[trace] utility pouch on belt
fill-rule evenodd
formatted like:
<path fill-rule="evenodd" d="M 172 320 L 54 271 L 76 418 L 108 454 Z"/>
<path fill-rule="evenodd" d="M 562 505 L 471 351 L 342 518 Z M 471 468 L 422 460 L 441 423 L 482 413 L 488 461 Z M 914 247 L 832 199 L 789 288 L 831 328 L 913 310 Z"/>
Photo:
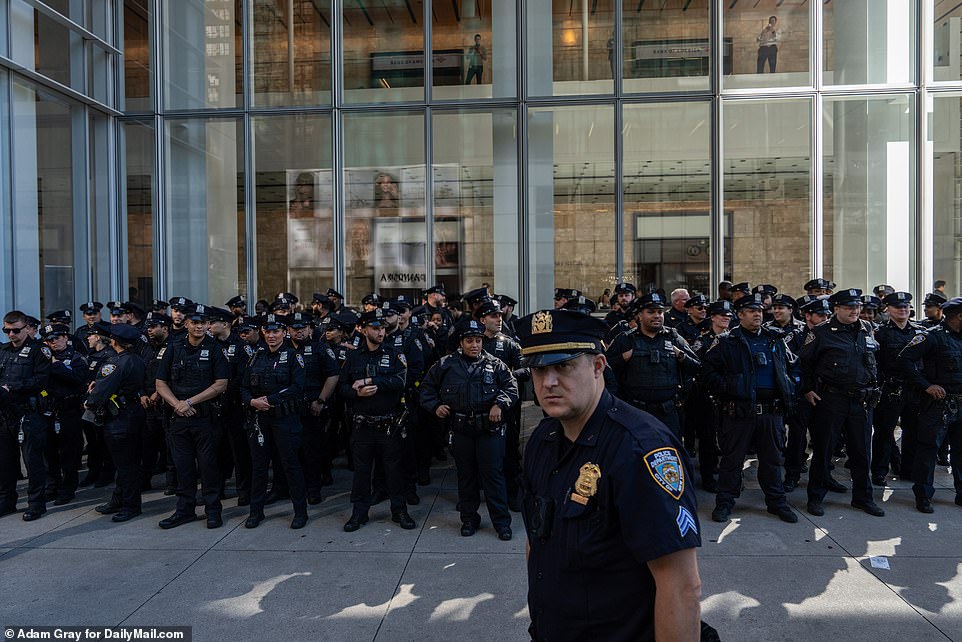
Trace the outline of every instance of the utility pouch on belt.
<path fill-rule="evenodd" d="M 529 538 L 546 539 L 550 537 L 555 509 L 555 503 L 553 499 L 536 496 L 525 496 L 523 502 L 523 515 L 526 528 Z"/>

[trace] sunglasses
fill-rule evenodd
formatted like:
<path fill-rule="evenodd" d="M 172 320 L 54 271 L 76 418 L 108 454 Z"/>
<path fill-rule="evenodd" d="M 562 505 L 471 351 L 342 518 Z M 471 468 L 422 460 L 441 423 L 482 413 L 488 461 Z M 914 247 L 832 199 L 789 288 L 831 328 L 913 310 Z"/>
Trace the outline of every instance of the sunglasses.
<path fill-rule="evenodd" d="M 9 335 L 12 334 L 18 334 L 24 330 L 26 326 L 22 326 L 18 328 L 12 328 L 4 327 L 3 330 L 4 333 Z"/>
<path fill-rule="evenodd" d="M 691 306 L 691 308 L 698 310 L 703 311 L 707 309 L 707 307 L 703 305 L 698 305 L 694 306 Z"/>

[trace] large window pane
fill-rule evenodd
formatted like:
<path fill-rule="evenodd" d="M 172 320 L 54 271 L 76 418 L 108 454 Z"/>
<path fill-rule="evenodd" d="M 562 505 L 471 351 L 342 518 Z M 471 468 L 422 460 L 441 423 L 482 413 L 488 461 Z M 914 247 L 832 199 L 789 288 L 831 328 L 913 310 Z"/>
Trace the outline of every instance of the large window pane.
<path fill-rule="evenodd" d="M 932 44 L 933 51 L 932 62 L 934 69 L 931 78 L 937 81 L 959 81 L 962 76 L 962 66 L 960 62 L 962 55 L 960 51 L 960 34 L 962 34 L 962 4 L 955 2 L 948 3 L 935 0 L 925 0 L 929 7 L 934 21 Z"/>
<path fill-rule="evenodd" d="M 178 0 L 174 2 L 161 2 L 164 40 L 163 45 L 164 58 L 163 73 L 166 106 L 170 109 L 226 108 L 243 106 L 241 25 L 243 17 L 243 5 L 241 0 Z"/>
<path fill-rule="evenodd" d="M 913 290 L 915 282 L 915 170 L 916 165 L 914 95 L 897 95 L 866 99 L 825 98 L 823 111 L 824 151 L 824 274 L 842 287 L 870 288 L 881 283 L 887 283 L 899 290 Z"/>
<path fill-rule="evenodd" d="M 89 230 L 91 251 L 89 257 L 90 291 L 95 292 L 105 292 L 109 290 L 111 278 L 116 269 L 116 252 L 111 240 L 111 223 L 114 214 L 111 210 L 111 196 L 112 176 L 114 169 L 110 162 L 109 147 L 114 134 L 109 118 L 91 110 L 89 118 L 88 175 Z"/>
<path fill-rule="evenodd" d="M 151 107 L 151 97 L 152 77 L 150 61 L 150 24 L 149 3 L 145 0 L 124 0 L 124 74 L 126 111 L 149 111 Z"/>
<path fill-rule="evenodd" d="M 331 51 L 330 34 L 331 14 L 329 3 L 323 0 L 290 0 L 282 2 L 275 0 L 255 0 L 253 8 L 253 61 L 254 101 L 257 106 L 279 106 L 329 104 L 331 100 Z"/>
<path fill-rule="evenodd" d="M 348 103 L 367 103 L 424 100 L 424 48 L 423 3 L 418 0 L 380 0 L 376 2 L 358 2 L 344 3 L 344 12 L 342 17 L 344 74 L 344 100 Z"/>
<path fill-rule="evenodd" d="M 344 139 L 352 142 L 345 147 L 345 250 L 348 304 L 358 305 L 363 296 L 372 291 L 392 296 L 403 293 L 419 298 L 426 279 L 427 235 L 425 219 L 425 172 L 423 115 L 419 113 L 392 114 L 345 114 L 343 122 Z"/>
<path fill-rule="evenodd" d="M 775 285 L 780 291 L 795 295 L 802 294 L 804 285 L 812 271 L 811 260 L 811 102 L 805 98 L 796 100 L 728 101 L 724 102 L 724 189 L 726 278 L 737 282 L 747 281 L 754 285 L 762 283 Z"/>
<path fill-rule="evenodd" d="M 264 296 L 268 293 L 292 292 L 303 298 L 309 297 L 313 291 L 324 291 L 334 283 L 333 189 L 331 130 L 331 117 L 324 115 L 297 115 L 293 116 L 260 117 L 254 118 L 257 245 L 257 292 Z"/>
<path fill-rule="evenodd" d="M 579 106 L 575 107 L 539 108 L 529 110 L 528 192 L 529 270 L 529 309 L 552 307 L 553 288 L 576 288 L 595 300 L 616 281 L 615 212 L 614 202 L 613 109 L 609 106 Z"/>
<path fill-rule="evenodd" d="M 914 80 L 916 41 L 916 1 L 842 0 L 824 4 L 824 83 L 839 85 L 894 83 L 908 83 Z"/>
<path fill-rule="evenodd" d="M 516 95 L 516 3 L 512 0 L 456 0 L 452 2 L 435 1 L 433 5 L 433 96 L 438 99 L 512 97 Z"/>
<path fill-rule="evenodd" d="M 933 102 L 933 111 L 929 129 L 931 142 L 932 192 L 931 200 L 933 213 L 932 234 L 933 279 L 947 281 L 945 291 L 955 297 L 962 289 L 962 201 L 959 196 L 962 192 L 962 134 L 959 129 L 962 118 L 962 98 L 956 95 L 936 98 Z M 929 288 L 933 284 L 923 283 L 923 288 Z"/>
<path fill-rule="evenodd" d="M 527 44 L 528 94 L 534 96 L 597 94 L 613 93 L 613 49 L 614 7 L 611 0 L 529 0 L 524 3 L 527 25 Z"/>
<path fill-rule="evenodd" d="M 710 289 L 710 242 L 711 178 L 709 163 L 709 132 L 710 104 L 692 102 L 642 105 L 625 105 L 623 113 L 624 159 L 624 280 L 633 283 L 643 291 L 663 287 L 667 292 L 680 287 L 707 293 Z"/>
<path fill-rule="evenodd" d="M 725 88 L 804 86 L 812 84 L 809 71 L 810 41 L 810 3 L 806 0 L 787 0 L 779 2 L 736 2 L 724 2 L 724 25 L 725 58 L 723 80 Z M 870 5 L 877 0 L 868 0 Z"/>
<path fill-rule="evenodd" d="M 623 86 L 626 93 L 641 92 L 691 90 L 704 90 L 708 88 L 710 71 L 709 38 L 709 1 L 696 0 L 681 7 L 667 7 L 664 3 L 623 0 Z M 726 62 L 730 63 L 730 50 Z"/>
<path fill-rule="evenodd" d="M 155 297 L 153 278 L 153 259 L 154 255 L 153 240 L 154 231 L 153 208 L 153 184 L 155 173 L 154 152 L 155 148 L 154 129 L 149 123 L 129 122 L 123 124 L 126 156 L 126 205 L 128 272 L 128 290 L 139 292 L 139 300 L 145 302 Z M 106 296 L 107 292 L 94 290 L 94 296 Z"/>
<path fill-rule="evenodd" d="M 434 200 L 433 255 L 436 282 L 443 282 L 449 292 L 464 292 L 485 283 L 492 284 L 494 291 L 517 298 L 519 285 L 518 254 L 518 198 L 517 119 L 515 110 L 496 110 L 491 112 L 474 112 L 436 113 L 433 118 L 434 137 L 433 196 Z"/>
<path fill-rule="evenodd" d="M 196 119 L 192 120 L 172 120 L 167 122 L 166 158 L 168 175 L 166 225 L 167 247 L 167 296 L 185 296 L 201 302 L 221 304 L 231 297 L 246 290 L 245 249 L 245 214 L 243 204 L 243 129 L 241 121 L 233 119 Z"/>

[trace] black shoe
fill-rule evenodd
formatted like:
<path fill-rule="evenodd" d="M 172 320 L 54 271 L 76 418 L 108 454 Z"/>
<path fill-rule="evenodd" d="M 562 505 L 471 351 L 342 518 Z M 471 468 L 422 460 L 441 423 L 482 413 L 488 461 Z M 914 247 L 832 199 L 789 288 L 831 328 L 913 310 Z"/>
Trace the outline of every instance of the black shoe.
<path fill-rule="evenodd" d="M 770 507 L 766 508 L 768 512 L 776 516 L 783 521 L 789 523 L 798 523 L 798 516 L 789 506 L 785 505 L 786 506 Z"/>
<path fill-rule="evenodd" d="M 954 503 L 959 506 L 962 506 L 962 494 L 958 493 L 957 493 L 955 497 Z"/>
<path fill-rule="evenodd" d="M 173 487 L 168 487 L 170 486 L 166 487 L 163 493 L 164 496 L 172 496 L 176 494 L 176 489 Z"/>
<path fill-rule="evenodd" d="M 220 528 L 223 524 L 222 516 L 219 514 L 211 514 L 206 516 L 206 527 L 209 529 L 213 529 Z"/>
<path fill-rule="evenodd" d="M 884 475 L 872 475 L 871 480 L 872 484 L 876 486 L 886 486 L 886 479 Z"/>
<path fill-rule="evenodd" d="M 784 492 L 789 493 L 793 492 L 798 486 L 799 479 L 792 477 L 786 477 L 783 483 L 783 488 Z"/>
<path fill-rule="evenodd" d="M 371 501 L 371 505 L 375 505 L 385 501 L 389 499 L 389 494 L 385 491 L 377 491 L 372 497 Z"/>
<path fill-rule="evenodd" d="M 344 524 L 343 529 L 346 532 L 354 532 L 369 521 L 369 517 L 366 515 L 352 514 L 351 518 Z"/>
<path fill-rule="evenodd" d="M 152 485 L 150 480 L 146 480 L 142 482 L 141 487 L 141 492 L 144 492 L 152 490 Z"/>
<path fill-rule="evenodd" d="M 405 494 L 405 501 L 407 505 L 416 505 L 420 504 L 420 497 L 415 491 L 411 491 Z"/>
<path fill-rule="evenodd" d="M 95 507 L 95 511 L 101 514 L 108 515 L 117 513 L 121 510 L 121 506 L 108 501 L 107 503 L 102 504 Z"/>
<path fill-rule="evenodd" d="M 67 504 L 75 499 L 75 495 L 71 493 L 57 496 L 53 503 L 56 506 L 61 506 Z"/>
<path fill-rule="evenodd" d="M 396 513 L 392 515 L 392 521 L 398 524 L 402 529 L 411 530 L 416 528 L 416 523 L 406 511 L 404 512 Z"/>
<path fill-rule="evenodd" d="M 885 511 L 871 500 L 855 502 L 855 501 L 851 502 L 852 507 L 859 509 L 872 516 L 880 517 L 885 515 Z"/>
<path fill-rule="evenodd" d="M 16 507 L 4 506 L 6 507 L 0 507 L 0 517 L 3 517 L 7 515 L 16 513 L 17 511 Z"/>
<path fill-rule="evenodd" d="M 521 494 L 519 491 L 508 496 L 508 504 L 510 512 L 522 512 L 522 507 L 523 509 Z"/>
<path fill-rule="evenodd" d="M 892 474 L 898 476 L 901 472 L 901 462 L 891 462 L 890 467 Z"/>
<path fill-rule="evenodd" d="M 824 516 L 825 512 L 821 501 L 809 500 L 807 504 L 807 512 L 814 516 Z"/>
<path fill-rule="evenodd" d="M 290 525 L 290 528 L 295 530 L 304 528 L 308 521 L 308 514 L 295 514 Z"/>
<path fill-rule="evenodd" d="M 429 472 L 423 472 L 419 473 L 418 472 L 417 481 L 418 486 L 427 486 L 431 484 L 431 478 Z"/>
<path fill-rule="evenodd" d="M 40 509 L 29 508 L 23 513 L 22 517 L 23 521 L 27 521 L 27 522 L 36 520 L 43 516 L 46 512 L 46 508 Z"/>
<path fill-rule="evenodd" d="M 841 483 L 834 479 L 833 477 L 829 476 L 826 482 L 826 487 L 828 491 L 839 493 L 848 493 L 848 488 Z"/>
<path fill-rule="evenodd" d="M 323 500 L 323 496 L 319 493 L 308 494 L 307 501 L 308 505 L 315 505 L 320 504 Z"/>
<path fill-rule="evenodd" d="M 193 513 L 187 514 L 174 512 L 171 516 L 160 521 L 158 525 L 163 529 L 171 529 L 197 520 L 197 515 Z"/>
<path fill-rule="evenodd" d="M 724 505 L 717 505 L 710 515 L 713 521 L 722 523 L 728 521 L 729 517 L 731 513 L 731 507 L 723 504 Z"/>
<path fill-rule="evenodd" d="M 931 502 L 928 498 L 916 498 L 916 507 L 918 511 L 923 513 L 930 514 L 934 512 L 934 509 Z"/>
<path fill-rule="evenodd" d="M 472 523 L 463 523 L 460 529 L 460 535 L 463 537 L 468 537 L 472 536 L 476 533 L 477 529 L 476 525 Z"/>
<path fill-rule="evenodd" d="M 508 526 L 503 526 L 497 530 L 498 538 L 502 541 L 511 541 L 513 534 L 511 528 Z"/>
<path fill-rule="evenodd" d="M 263 512 L 252 512 L 247 519 L 244 524 L 245 528 L 250 529 L 257 528 L 261 522 L 266 518 Z"/>
<path fill-rule="evenodd" d="M 143 514 L 139 511 L 121 510 L 121 511 L 113 515 L 112 519 L 111 517 L 112 522 L 119 523 L 125 522 Z"/>
<path fill-rule="evenodd" d="M 56 489 L 45 490 L 45 500 L 50 501 L 55 500 L 59 493 Z"/>
<path fill-rule="evenodd" d="M 321 486 L 329 486 L 334 484 L 333 476 L 329 473 L 325 473 L 321 480 Z"/>
<path fill-rule="evenodd" d="M 240 507 L 249 506 L 250 502 L 250 496 L 239 496 L 237 502 L 237 506 Z"/>
<path fill-rule="evenodd" d="M 93 484 L 95 488 L 100 488 L 105 487 L 113 483 L 112 477 L 99 477 Z"/>

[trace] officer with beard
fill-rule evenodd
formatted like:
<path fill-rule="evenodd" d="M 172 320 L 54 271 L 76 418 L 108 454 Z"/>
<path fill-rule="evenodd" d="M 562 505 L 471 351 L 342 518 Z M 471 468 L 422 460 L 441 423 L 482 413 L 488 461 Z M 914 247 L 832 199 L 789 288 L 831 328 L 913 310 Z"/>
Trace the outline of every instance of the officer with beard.
<path fill-rule="evenodd" d="M 173 495 L 176 490 L 176 474 L 172 458 L 169 453 L 167 436 L 169 425 L 166 406 L 156 390 L 156 373 L 167 346 L 172 320 L 165 313 L 150 311 L 145 321 L 148 343 L 143 355 L 145 363 L 145 379 L 140 402 L 145 411 L 145 422 L 142 455 L 143 477 L 142 490 L 150 490 L 154 470 L 159 461 L 165 467 L 165 495 Z"/>
<path fill-rule="evenodd" d="M 637 294 L 637 288 L 631 283 L 623 282 L 615 285 L 613 292 L 615 299 L 612 305 L 612 309 L 606 316 L 604 320 L 606 324 L 610 329 L 626 318 L 628 309 Z"/>

